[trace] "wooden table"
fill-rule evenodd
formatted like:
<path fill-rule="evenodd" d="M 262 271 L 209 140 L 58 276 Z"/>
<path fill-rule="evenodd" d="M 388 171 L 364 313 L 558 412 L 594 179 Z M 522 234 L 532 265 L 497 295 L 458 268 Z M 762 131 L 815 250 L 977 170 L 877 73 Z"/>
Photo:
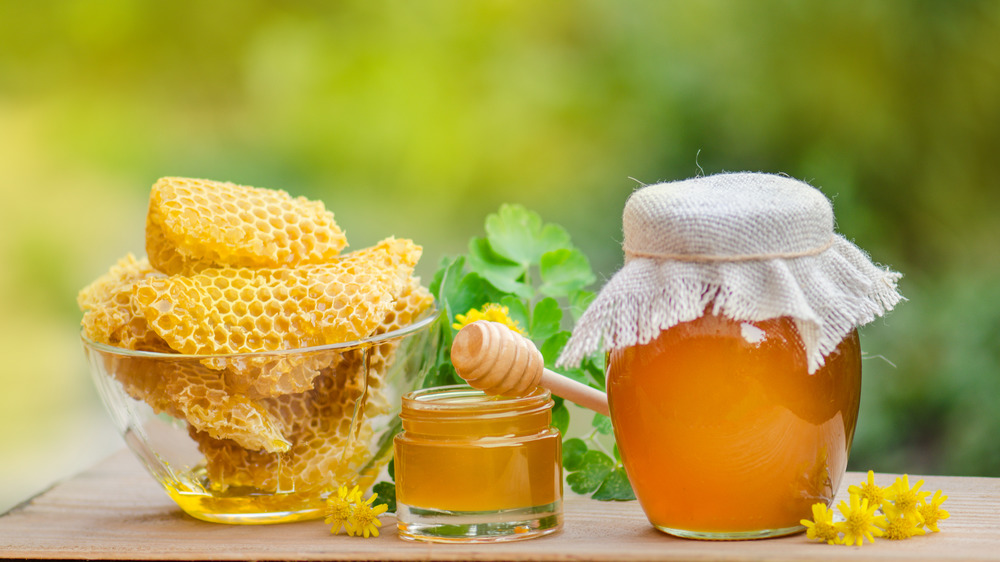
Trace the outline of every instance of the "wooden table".
<path fill-rule="evenodd" d="M 123 450 L 87 471 L 57 485 L 0 516 L 0 558 L 272 560 L 279 559 L 326 560 L 827 560 L 832 559 L 965 560 L 1000 560 L 1000 478 L 912 477 L 911 482 L 924 478 L 924 491 L 941 489 L 950 497 L 944 506 L 952 516 L 940 524 L 942 532 L 903 541 L 878 540 L 862 547 L 831 546 L 807 540 L 804 534 L 769 540 L 726 542 L 694 541 L 674 538 L 658 532 L 648 524 L 637 502 L 599 502 L 578 497 L 566 500 L 564 530 L 549 536 L 520 542 L 484 545 L 421 544 L 398 539 L 393 516 L 383 516 L 382 535 L 376 539 L 331 535 L 321 520 L 268 526 L 234 526 L 201 522 L 181 512 L 130 454 Z M 864 480 L 864 474 L 848 473 L 837 500 L 846 496 L 846 485 Z M 896 475 L 878 474 L 877 483 L 890 484 Z"/>

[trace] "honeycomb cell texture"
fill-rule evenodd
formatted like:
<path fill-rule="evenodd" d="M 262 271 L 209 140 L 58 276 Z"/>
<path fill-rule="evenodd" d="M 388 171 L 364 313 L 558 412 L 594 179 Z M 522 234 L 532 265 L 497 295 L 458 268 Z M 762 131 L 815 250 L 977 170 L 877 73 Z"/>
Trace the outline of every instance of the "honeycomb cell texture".
<path fill-rule="evenodd" d="M 265 406 L 243 395 L 230 392 L 226 387 L 222 372 L 210 369 L 191 359 L 169 359 L 153 357 L 139 357 L 117 362 L 112 372 L 131 398 L 147 403 L 157 414 L 162 413 L 187 422 L 189 426 L 219 439 L 232 439 L 242 447 L 253 450 L 286 451 L 290 445 L 282 434 L 282 424 Z"/>
<path fill-rule="evenodd" d="M 234 439 L 220 439 L 189 425 L 189 432 L 205 456 L 206 470 L 213 489 L 225 490 L 233 486 L 251 486 L 264 491 L 285 491 L 309 489 L 321 486 L 333 479 L 343 479 L 355 472 L 366 457 L 368 440 L 354 439 L 371 430 L 366 420 L 358 419 L 362 427 L 353 427 L 355 406 L 365 390 L 356 370 L 340 369 L 324 369 L 316 379 L 314 388 L 306 392 L 264 400 L 263 404 L 278 422 L 291 443 L 288 450 L 280 453 L 244 447 Z"/>
<path fill-rule="evenodd" d="M 157 278 L 164 278 L 163 274 L 153 269 L 146 258 L 138 259 L 129 253 L 112 266 L 109 271 L 80 291 L 77 298 L 78 304 L 84 314 L 81 322 L 84 336 L 93 341 L 134 350 L 169 352 L 171 348 L 147 325 L 144 315 L 135 315 L 131 300 L 133 287 L 140 281 Z"/>
<path fill-rule="evenodd" d="M 142 312 L 150 326 L 174 349 L 184 354 L 205 355 L 273 351 L 344 342 L 369 336 L 393 307 L 395 299 L 405 287 L 420 254 L 420 248 L 406 239 L 388 239 L 374 247 L 345 255 L 328 263 L 292 268 L 212 268 L 193 275 L 149 278 L 136 283 L 133 292 L 133 308 Z"/>
<path fill-rule="evenodd" d="M 206 459 L 206 470 L 214 488 L 224 490 L 232 486 L 251 486 L 268 491 L 335 487 L 350 482 L 367 459 L 373 429 L 370 421 L 373 416 L 384 414 L 391 409 L 384 385 L 386 375 L 400 340 L 390 340 L 343 352 L 336 366 L 322 370 L 309 391 L 266 399 L 259 401 L 278 423 L 291 445 L 286 453 L 273 453 L 247 449 L 230 439 L 217 439 L 199 430 L 190 432 Z M 412 277 L 404 291 L 373 333 L 379 335 L 400 329 L 412 323 L 433 304 L 433 296 Z"/>
<path fill-rule="evenodd" d="M 347 244 L 346 237 L 322 202 L 291 197 L 287 192 L 200 179 L 165 177 L 156 182 L 151 190 L 146 227 L 146 252 L 153 267 L 167 274 L 188 273 L 209 267 L 281 267 L 326 262 L 338 255 Z"/>

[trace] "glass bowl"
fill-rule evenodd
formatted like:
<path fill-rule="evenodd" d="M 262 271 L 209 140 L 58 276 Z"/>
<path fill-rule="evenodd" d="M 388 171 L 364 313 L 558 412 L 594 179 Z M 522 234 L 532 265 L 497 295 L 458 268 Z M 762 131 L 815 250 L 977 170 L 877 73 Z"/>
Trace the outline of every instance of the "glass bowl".
<path fill-rule="evenodd" d="M 369 487 L 391 456 L 393 436 L 398 432 L 401 396 L 419 386 L 434 362 L 436 339 L 430 326 L 442 315 L 432 309 L 404 328 L 360 340 L 338 344 L 272 352 L 202 356 L 127 350 L 82 338 L 92 377 L 104 404 L 127 445 L 180 508 L 193 517 L 206 521 L 239 524 L 265 524 L 321 518 L 327 496 L 340 485 Z M 288 393 L 289 388 L 306 390 Z"/>

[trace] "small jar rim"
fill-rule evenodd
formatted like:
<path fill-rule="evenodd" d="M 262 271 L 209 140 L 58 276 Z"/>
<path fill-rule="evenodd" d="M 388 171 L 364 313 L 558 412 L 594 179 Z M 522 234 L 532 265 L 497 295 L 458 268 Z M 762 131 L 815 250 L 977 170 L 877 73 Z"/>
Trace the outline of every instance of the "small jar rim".
<path fill-rule="evenodd" d="M 520 397 L 499 395 L 489 395 L 483 391 L 464 384 L 424 388 L 412 391 L 401 397 L 404 410 L 423 413 L 438 412 L 443 414 L 474 411 L 478 413 L 493 413 L 514 412 L 551 403 L 551 391 L 538 386 L 528 394 Z M 470 398 L 483 398 L 484 396 L 490 400 L 466 400 Z"/>
<path fill-rule="evenodd" d="M 138 357 L 151 359 L 178 360 L 226 359 L 288 356 L 327 351 L 341 352 L 360 347 L 368 347 L 411 335 L 427 327 L 440 317 L 444 309 L 435 306 L 424 312 L 421 318 L 399 329 L 361 339 L 332 344 L 290 349 L 224 354 L 188 354 L 133 350 L 94 341 L 82 333 L 80 337 L 84 346 L 104 353 L 128 357 Z"/>

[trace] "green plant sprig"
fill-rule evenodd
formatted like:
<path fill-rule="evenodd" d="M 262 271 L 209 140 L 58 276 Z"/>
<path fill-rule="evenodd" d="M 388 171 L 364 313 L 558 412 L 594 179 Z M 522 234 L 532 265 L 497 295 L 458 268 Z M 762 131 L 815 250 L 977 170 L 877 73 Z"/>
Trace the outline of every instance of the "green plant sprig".
<path fill-rule="evenodd" d="M 469 242 L 467 254 L 443 259 L 429 287 L 445 317 L 434 326 L 438 355 L 422 386 L 429 387 L 463 383 L 450 362 L 450 350 L 456 331 L 453 327 L 456 316 L 495 302 L 506 307 L 510 315 L 541 351 L 547 368 L 551 368 L 571 335 L 572 325 L 596 295 L 587 289 L 596 279 L 587 257 L 572 244 L 569 234 L 561 226 L 543 223 L 539 215 L 518 205 L 505 205 L 485 219 L 485 237 L 475 237 Z M 635 500 L 615 446 L 613 458 L 603 451 L 597 436 L 611 436 L 611 420 L 596 413 L 591 423 L 593 430 L 585 438 L 567 437 L 571 412 L 561 398 L 553 397 L 555 404 L 552 412 L 553 424 L 564 436 L 563 462 L 567 473 L 566 482 L 573 491 L 600 500 Z M 597 389 L 605 390 L 603 354 L 585 358 L 578 368 L 560 369 L 562 374 Z"/>

